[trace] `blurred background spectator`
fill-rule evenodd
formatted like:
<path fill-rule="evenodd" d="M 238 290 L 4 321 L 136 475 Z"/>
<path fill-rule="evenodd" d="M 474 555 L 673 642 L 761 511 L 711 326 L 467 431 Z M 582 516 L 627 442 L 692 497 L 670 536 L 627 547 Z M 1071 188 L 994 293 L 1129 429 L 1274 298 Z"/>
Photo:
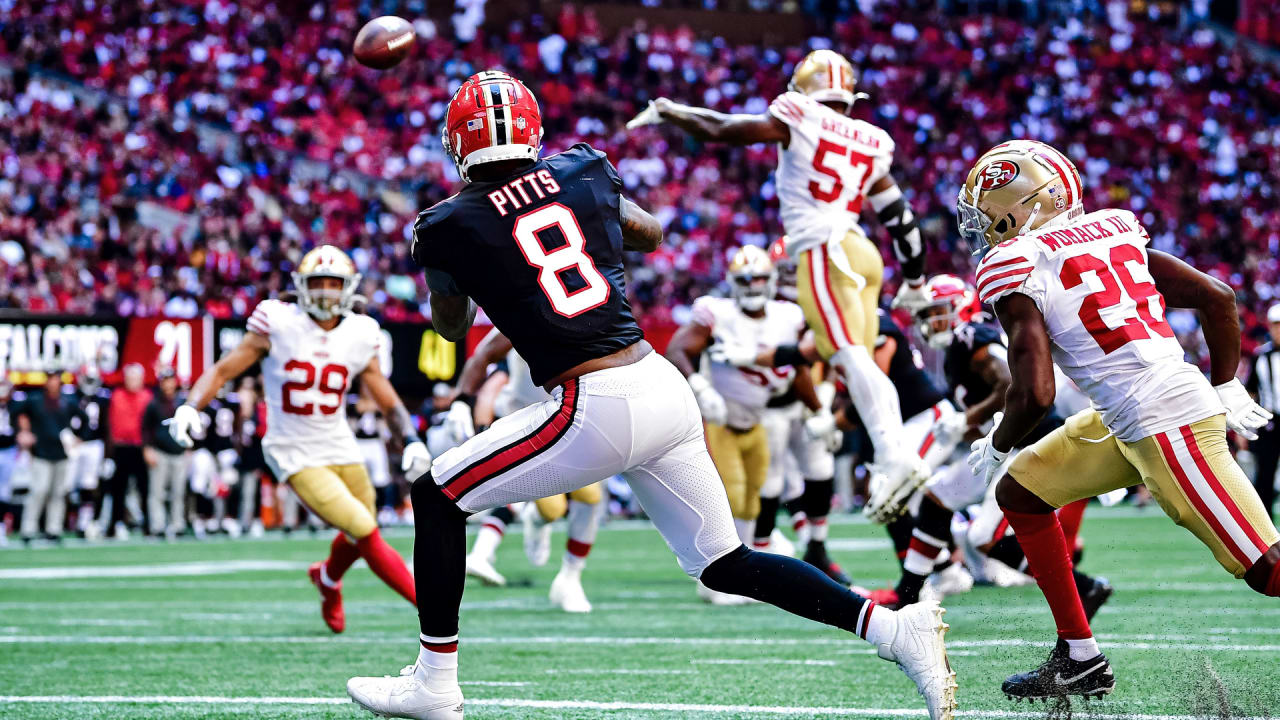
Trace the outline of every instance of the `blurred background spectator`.
<path fill-rule="evenodd" d="M 32 393 L 14 408 L 13 414 L 18 418 L 18 443 L 30 452 L 30 463 L 28 469 L 28 491 L 23 510 L 20 533 L 23 542 L 28 544 L 36 537 L 42 518 L 45 539 L 59 541 L 63 531 L 67 503 L 65 498 L 70 491 L 65 433 L 70 433 L 71 419 L 75 411 L 74 399 L 63 396 L 61 375 L 50 374 L 41 391 Z"/>

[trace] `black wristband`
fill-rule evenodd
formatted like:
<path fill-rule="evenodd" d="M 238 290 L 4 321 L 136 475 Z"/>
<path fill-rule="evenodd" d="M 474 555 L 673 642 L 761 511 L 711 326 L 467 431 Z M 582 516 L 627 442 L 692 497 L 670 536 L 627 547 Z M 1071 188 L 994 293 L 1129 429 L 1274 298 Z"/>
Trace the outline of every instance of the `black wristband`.
<path fill-rule="evenodd" d="M 459 393 L 454 400 L 456 402 L 462 402 L 466 404 L 474 410 L 477 399 L 475 395 L 467 393 Z"/>
<path fill-rule="evenodd" d="M 774 351 L 773 362 L 774 367 L 779 367 L 809 364 L 800 351 L 799 344 L 777 346 Z"/>

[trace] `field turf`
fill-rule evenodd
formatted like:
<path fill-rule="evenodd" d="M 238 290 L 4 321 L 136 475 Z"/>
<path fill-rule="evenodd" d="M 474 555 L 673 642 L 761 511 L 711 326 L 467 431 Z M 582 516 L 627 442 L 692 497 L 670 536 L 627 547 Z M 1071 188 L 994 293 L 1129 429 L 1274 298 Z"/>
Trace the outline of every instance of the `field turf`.
<path fill-rule="evenodd" d="M 376 580 L 361 562 L 346 577 L 347 632 L 333 637 L 319 619 L 317 595 L 304 576 L 307 563 L 324 556 L 329 536 L 130 544 L 0 550 L 0 719 L 369 718 L 347 700 L 343 683 L 352 674 L 393 674 L 417 656 L 415 611 Z M 906 677 L 857 639 L 765 607 L 715 608 L 701 604 L 656 532 L 642 523 L 615 523 L 602 530 L 583 582 L 597 610 L 588 616 L 570 616 L 548 607 L 545 593 L 559 561 L 531 569 L 514 532 L 499 551 L 499 566 L 517 586 L 497 590 L 469 583 L 463 609 L 461 659 L 468 718 L 612 718 L 923 717 L 923 705 Z M 1280 602 L 1257 595 L 1224 573 L 1202 546 L 1154 509 L 1091 508 L 1085 519 L 1086 556 L 1082 569 L 1111 577 L 1118 591 L 1093 624 L 1119 678 L 1114 696 L 1074 708 L 1076 718 L 1167 717 L 1175 718 L 1280 717 Z M 958 674 L 962 717 L 1043 718 L 1049 709 L 1009 703 L 997 690 L 1003 677 L 1041 662 L 1053 637 L 1051 618 L 1035 586 L 1013 589 L 982 588 L 947 600 L 951 657 Z M 875 587 L 891 582 L 897 570 L 881 527 L 850 521 L 833 524 L 833 553 L 859 584 Z M 391 544 L 409 556 L 412 532 L 390 530 Z"/>

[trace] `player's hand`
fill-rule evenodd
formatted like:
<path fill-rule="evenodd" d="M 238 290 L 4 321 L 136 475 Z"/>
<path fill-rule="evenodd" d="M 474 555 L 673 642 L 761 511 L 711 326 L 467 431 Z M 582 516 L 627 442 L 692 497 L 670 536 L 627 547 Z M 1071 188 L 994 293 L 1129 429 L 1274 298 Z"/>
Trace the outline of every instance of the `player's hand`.
<path fill-rule="evenodd" d="M 1214 388 L 1226 409 L 1226 422 L 1227 428 L 1249 440 L 1257 440 L 1257 430 L 1267 425 L 1273 419 L 1273 414 L 1252 400 L 1248 393 L 1238 379 L 1233 379 Z"/>
<path fill-rule="evenodd" d="M 694 393 L 700 411 L 705 422 L 714 425 L 724 425 L 727 420 L 727 407 L 723 396 L 713 387 L 708 379 L 702 375 L 694 374 L 689 377 L 689 384 Z"/>
<path fill-rule="evenodd" d="M 460 444 L 468 440 L 475 435 L 475 431 L 473 419 L 473 412 L 471 406 L 465 402 L 459 401 L 454 401 L 447 412 L 443 425 L 454 443 Z"/>
<path fill-rule="evenodd" d="M 939 419 L 934 425 L 932 430 L 936 443 L 942 447 L 953 448 L 960 443 L 969 427 L 965 412 L 955 412 Z"/>
<path fill-rule="evenodd" d="M 1003 418 L 1003 413 L 996 413 L 991 431 L 985 436 L 974 442 L 971 447 L 971 452 L 967 459 L 967 463 L 974 476 L 981 480 L 984 485 L 989 485 L 997 471 L 1009 454 L 998 450 L 993 446 L 993 437 Z"/>
<path fill-rule="evenodd" d="M 415 479 L 430 470 L 432 459 L 430 452 L 422 441 L 416 440 L 406 445 L 402 453 L 401 469 L 409 480 Z"/>
<path fill-rule="evenodd" d="M 189 449 L 193 446 L 192 432 L 203 428 L 199 412 L 191 405 L 183 404 L 176 409 L 173 417 L 165 421 L 171 436 L 179 446 Z"/>
<path fill-rule="evenodd" d="M 714 362 L 724 363 L 737 367 L 746 367 L 755 365 L 759 354 L 755 345 L 749 345 L 729 343 L 715 343 L 708 351 L 709 358 Z"/>
<path fill-rule="evenodd" d="M 811 440 L 823 442 L 828 451 L 833 453 L 838 450 L 843 441 L 843 435 L 836 426 L 835 418 L 829 409 L 823 408 L 805 420 L 804 429 L 807 435 Z"/>
<path fill-rule="evenodd" d="M 923 279 L 914 284 L 910 281 L 903 282 L 892 304 L 892 308 L 905 310 L 914 315 L 930 303 L 930 299 L 924 289 Z"/>
<path fill-rule="evenodd" d="M 649 102 L 647 107 L 626 123 L 626 129 L 629 130 L 648 125 L 661 124 L 664 120 L 661 115 L 661 110 L 670 105 L 670 101 L 665 98 L 659 98 Z"/>

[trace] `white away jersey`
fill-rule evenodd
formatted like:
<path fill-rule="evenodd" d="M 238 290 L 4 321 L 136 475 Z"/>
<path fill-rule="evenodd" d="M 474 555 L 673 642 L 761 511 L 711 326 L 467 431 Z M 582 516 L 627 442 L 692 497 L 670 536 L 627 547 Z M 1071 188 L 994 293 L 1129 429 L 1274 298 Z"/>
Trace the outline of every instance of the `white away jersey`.
<path fill-rule="evenodd" d="M 378 323 L 367 315 L 349 314 L 331 331 L 324 331 L 299 305 L 267 299 L 257 306 L 248 323 L 248 329 L 267 337 L 271 346 L 262 364 L 267 410 L 267 431 L 263 439 L 264 454 L 274 473 L 282 481 L 304 468 L 362 462 L 362 456 L 346 418 L 345 399 L 353 378 L 365 369 L 378 353 L 381 337 Z"/>
<path fill-rule="evenodd" d="M 1071 221 L 1055 222 L 995 247 L 983 259 L 977 269 L 977 289 L 983 303 L 992 303 L 1014 291 L 1031 297 L 1043 314 L 1051 341 L 1054 362 L 1090 399 L 1115 437 L 1130 443 L 1225 411 L 1204 374 L 1184 360 L 1184 352 L 1165 319 L 1165 304 L 1147 268 L 1148 235 L 1133 213 L 1125 210 L 1100 210 Z"/>
<path fill-rule="evenodd" d="M 705 296 L 697 299 L 692 306 L 692 321 L 710 329 L 714 340 L 728 345 L 764 348 L 797 342 L 806 327 L 803 312 L 797 304 L 772 299 L 766 304 L 764 318 L 752 318 L 741 311 L 733 299 Z M 710 377 L 713 387 L 726 399 L 728 426 L 744 430 L 759 424 L 768 399 L 787 390 L 794 377 L 794 368 L 768 368 L 756 366 L 740 368 L 725 363 L 711 362 Z"/>
<path fill-rule="evenodd" d="M 803 251 L 818 246 L 856 226 L 868 188 L 889 172 L 895 144 L 887 132 L 867 122 L 848 117 L 797 92 L 789 91 L 777 97 L 769 107 L 769 112 L 790 127 L 790 141 L 786 147 L 779 145 L 776 179 L 782 221 L 789 240 L 788 251 L 795 258 Z"/>

